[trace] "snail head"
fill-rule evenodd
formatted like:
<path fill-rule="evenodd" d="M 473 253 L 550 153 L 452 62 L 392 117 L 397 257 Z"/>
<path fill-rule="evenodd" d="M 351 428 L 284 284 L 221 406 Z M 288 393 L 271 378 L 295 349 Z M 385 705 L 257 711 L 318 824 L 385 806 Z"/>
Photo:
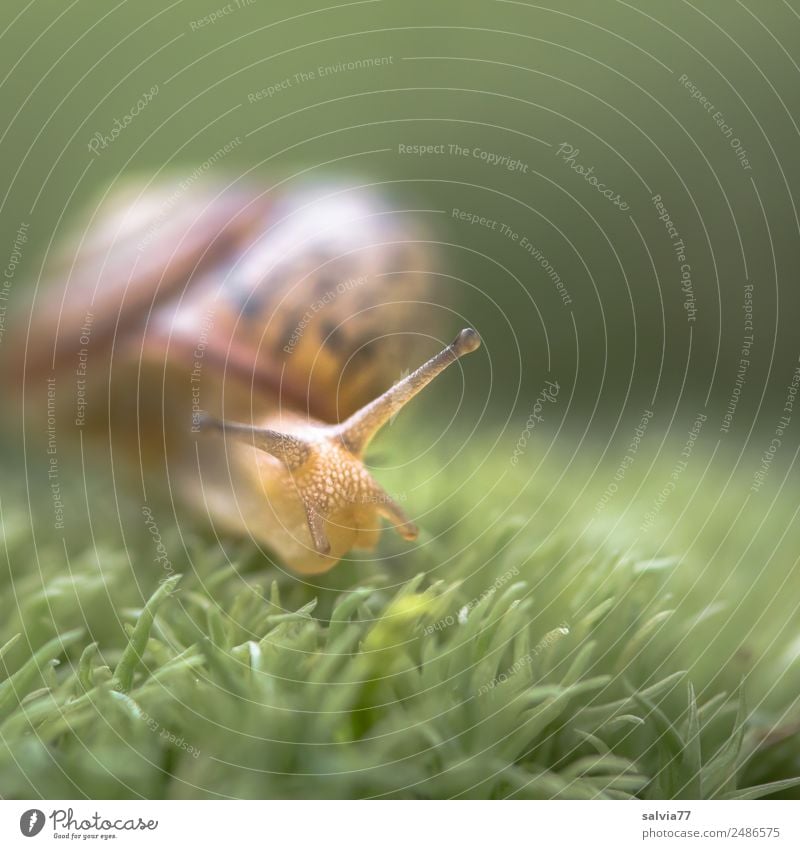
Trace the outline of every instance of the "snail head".
<path fill-rule="evenodd" d="M 462 356 L 480 347 L 480 338 L 474 329 L 463 329 L 450 345 L 413 372 L 339 424 L 327 424 L 285 414 L 278 420 L 259 426 L 220 420 L 204 414 L 199 421 L 201 431 L 215 432 L 247 449 L 244 462 L 256 468 L 262 489 L 280 525 L 281 534 L 270 533 L 269 542 L 284 562 L 296 572 L 310 574 L 324 572 L 331 568 L 353 547 L 373 549 L 380 534 L 381 518 L 387 519 L 404 539 L 415 540 L 419 531 L 401 507 L 372 476 L 364 462 L 365 451 L 376 433 L 439 374 Z"/>

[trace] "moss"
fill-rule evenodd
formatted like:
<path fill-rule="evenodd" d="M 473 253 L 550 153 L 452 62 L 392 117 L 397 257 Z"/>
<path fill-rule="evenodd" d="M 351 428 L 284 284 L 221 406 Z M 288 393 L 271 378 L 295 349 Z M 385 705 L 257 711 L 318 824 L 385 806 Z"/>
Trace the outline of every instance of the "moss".
<path fill-rule="evenodd" d="M 91 549 L 74 539 L 60 555 L 57 537 L 29 533 L 27 520 L 4 503 L 0 606 L 0 785 L 3 797 L 253 797 L 686 798 L 797 793 L 790 781 L 800 772 L 796 695 L 786 685 L 786 650 L 792 638 L 789 615 L 763 621 L 762 612 L 795 565 L 785 558 L 718 573 L 697 567 L 704 550 L 688 532 L 682 549 L 670 533 L 671 557 L 663 551 L 666 535 L 654 530 L 647 550 L 619 511 L 588 531 L 575 517 L 590 515 L 591 494 L 558 502 L 541 480 L 524 480 L 521 472 L 499 475 L 481 487 L 461 485 L 480 466 L 497 468 L 506 453 L 472 449 L 476 461 L 452 472 L 446 498 L 417 466 L 404 469 L 404 484 L 426 515 L 424 540 L 415 548 L 386 537 L 379 558 L 352 558 L 314 584 L 292 578 L 249 544 L 178 532 L 156 504 L 151 509 L 169 556 L 169 576 L 155 560 L 152 534 L 141 528 L 140 505 L 131 507 L 124 549 L 115 537 L 119 524 L 97 521 Z M 761 573 L 766 587 L 753 588 L 752 573 Z"/>

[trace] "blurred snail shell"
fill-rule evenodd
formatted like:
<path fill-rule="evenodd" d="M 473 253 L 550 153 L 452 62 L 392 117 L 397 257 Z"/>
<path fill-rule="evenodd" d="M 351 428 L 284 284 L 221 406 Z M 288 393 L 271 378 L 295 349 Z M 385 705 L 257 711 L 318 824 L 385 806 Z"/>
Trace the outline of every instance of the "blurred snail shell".
<path fill-rule="evenodd" d="M 90 222 L 52 265 L 48 279 L 40 284 L 27 327 L 19 327 L 14 357 L 30 426 L 39 418 L 46 393 L 58 394 L 59 420 L 84 429 L 143 469 L 154 469 L 221 530 L 251 536 L 272 550 L 291 570 L 309 574 L 327 571 L 352 547 L 374 548 L 383 517 L 407 539 L 416 538 L 417 528 L 371 476 L 361 458 L 373 434 L 440 371 L 480 344 L 476 332 L 468 330 L 419 369 L 392 385 L 424 338 L 436 335 L 438 314 L 427 252 L 405 217 L 388 207 L 376 191 L 332 185 L 275 196 L 256 187 L 199 182 L 125 187 L 97 206 Z"/>

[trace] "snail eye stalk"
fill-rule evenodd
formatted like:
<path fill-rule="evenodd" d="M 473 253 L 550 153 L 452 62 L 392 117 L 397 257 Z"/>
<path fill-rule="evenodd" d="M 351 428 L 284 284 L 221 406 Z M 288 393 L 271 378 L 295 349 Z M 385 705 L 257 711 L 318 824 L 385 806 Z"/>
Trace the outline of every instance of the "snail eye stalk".
<path fill-rule="evenodd" d="M 372 439 L 382 427 L 386 423 L 429 383 L 449 366 L 461 357 L 478 349 L 481 343 L 478 333 L 470 327 L 461 331 L 454 341 L 439 353 L 384 393 L 361 409 L 335 428 L 337 434 L 349 451 L 358 456 L 362 455 Z"/>

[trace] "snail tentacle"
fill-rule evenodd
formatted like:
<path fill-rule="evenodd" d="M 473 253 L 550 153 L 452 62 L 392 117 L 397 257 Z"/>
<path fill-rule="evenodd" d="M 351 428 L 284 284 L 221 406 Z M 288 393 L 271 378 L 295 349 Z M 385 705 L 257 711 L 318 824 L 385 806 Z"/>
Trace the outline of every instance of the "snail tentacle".
<path fill-rule="evenodd" d="M 363 407 L 335 428 L 337 434 L 347 448 L 354 454 L 358 456 L 362 455 L 371 440 L 385 423 L 400 411 L 406 404 L 443 371 L 462 356 L 478 349 L 482 343 L 478 334 L 473 328 L 466 328 L 460 332 L 454 341 L 439 353 L 377 398 Z"/>
<path fill-rule="evenodd" d="M 311 454 L 312 448 L 306 441 L 296 436 L 284 433 L 268 428 L 252 426 L 237 422 L 219 420 L 206 413 L 201 413 L 198 422 L 201 431 L 210 432 L 217 432 L 264 451 L 282 461 L 290 470 L 297 469 L 305 463 Z"/>
<path fill-rule="evenodd" d="M 376 497 L 380 498 L 378 506 L 378 512 L 382 515 L 391 523 L 398 534 L 403 538 L 409 541 L 416 540 L 419 535 L 419 529 L 415 523 L 410 519 L 400 505 L 392 498 L 380 487 L 376 486 Z"/>

